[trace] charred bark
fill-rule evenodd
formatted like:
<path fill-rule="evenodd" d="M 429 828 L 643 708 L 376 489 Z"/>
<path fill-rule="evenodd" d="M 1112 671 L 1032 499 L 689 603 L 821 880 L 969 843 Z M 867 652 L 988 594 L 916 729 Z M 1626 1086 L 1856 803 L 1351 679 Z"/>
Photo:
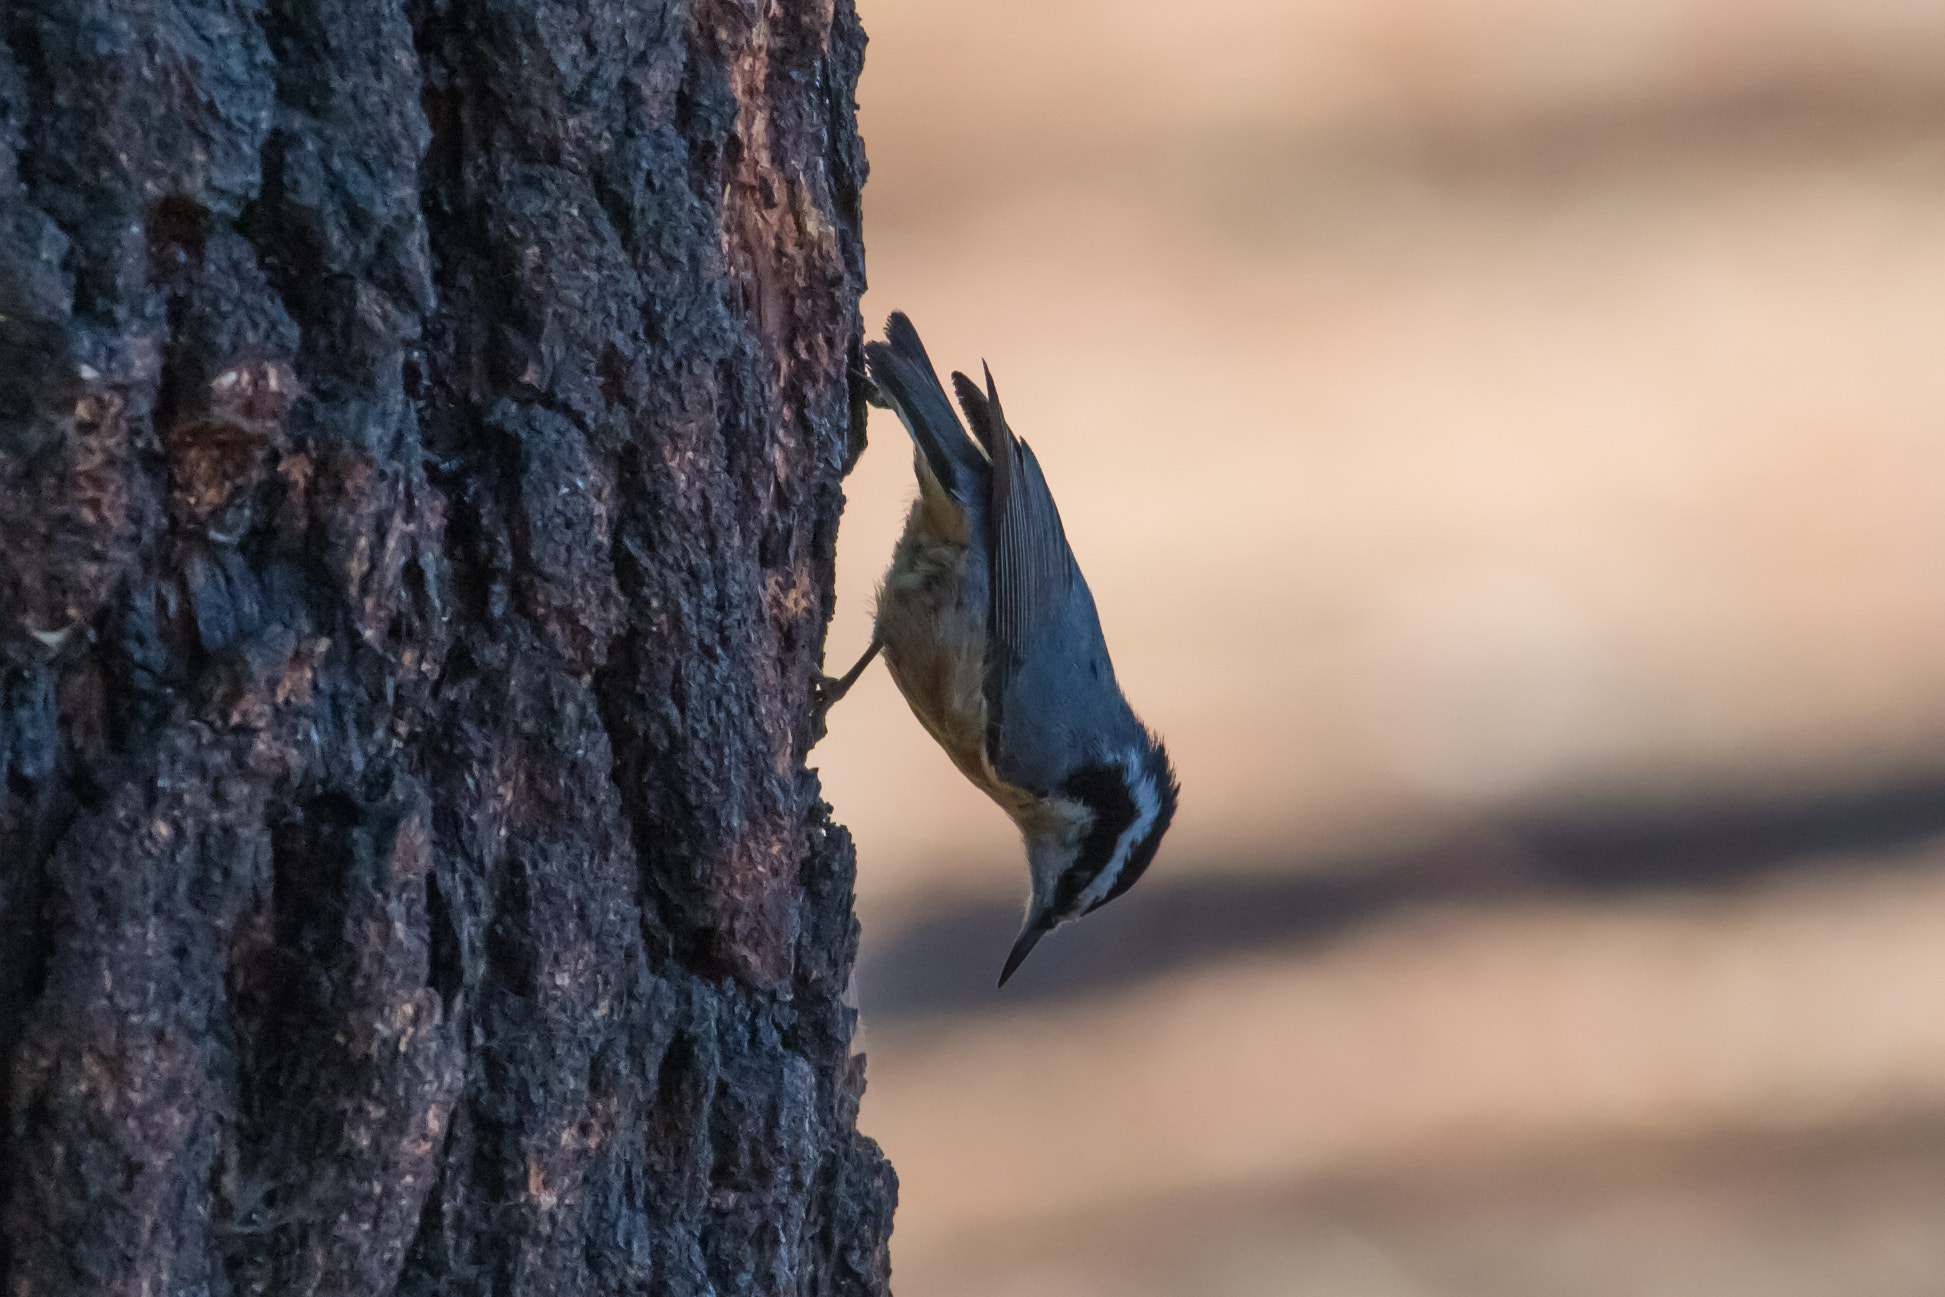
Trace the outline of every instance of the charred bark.
<path fill-rule="evenodd" d="M 851 1054 L 852 852 L 805 767 L 810 689 L 832 601 L 832 548 L 856 420 L 861 159 L 851 107 L 864 41 L 849 0 L 12 0 L 0 8 L 0 1065 L 0 1292 L 21 1293 L 884 1293 L 894 1178 L 854 1123 L 863 1067 Z"/>

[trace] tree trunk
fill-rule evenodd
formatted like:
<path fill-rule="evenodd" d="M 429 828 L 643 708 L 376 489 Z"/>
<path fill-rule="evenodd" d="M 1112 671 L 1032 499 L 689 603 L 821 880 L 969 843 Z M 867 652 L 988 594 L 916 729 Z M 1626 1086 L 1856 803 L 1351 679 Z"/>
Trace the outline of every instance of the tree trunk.
<path fill-rule="evenodd" d="M 0 724 L 0 1293 L 884 1293 L 894 1178 L 854 1126 L 863 1062 L 849 1055 L 853 853 L 805 768 L 810 690 L 830 609 L 841 478 L 856 440 L 861 157 L 851 107 L 864 39 L 848 0 L 6 0 L 0 7 Z"/>

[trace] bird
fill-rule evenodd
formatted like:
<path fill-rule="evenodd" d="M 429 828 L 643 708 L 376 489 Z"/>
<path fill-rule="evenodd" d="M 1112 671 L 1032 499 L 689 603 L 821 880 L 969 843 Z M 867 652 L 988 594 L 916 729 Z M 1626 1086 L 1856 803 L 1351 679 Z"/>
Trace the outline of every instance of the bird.
<path fill-rule="evenodd" d="M 958 371 L 952 381 L 974 436 L 962 425 L 908 316 L 893 312 L 882 340 L 863 346 L 872 401 L 892 408 L 912 439 L 918 491 L 877 596 L 873 639 L 845 677 L 819 679 L 818 726 L 880 652 L 912 712 L 964 776 L 1010 815 L 1024 839 L 1031 884 L 1024 923 L 999 976 L 1003 988 L 1043 936 L 1124 894 L 1149 867 L 1176 810 L 1180 783 L 1163 745 L 1136 716 L 1117 683 L 1094 601 L 1068 541 L 1055 502 L 1034 452 L 1009 427 L 988 365 L 983 389 Z"/>

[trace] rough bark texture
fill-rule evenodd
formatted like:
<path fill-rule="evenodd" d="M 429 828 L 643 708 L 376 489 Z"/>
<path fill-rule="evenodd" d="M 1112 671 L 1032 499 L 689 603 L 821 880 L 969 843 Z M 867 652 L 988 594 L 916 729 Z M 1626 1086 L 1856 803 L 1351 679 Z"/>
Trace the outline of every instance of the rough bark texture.
<path fill-rule="evenodd" d="M 832 599 L 832 547 L 855 420 L 862 164 L 851 108 L 864 42 L 849 0 L 3 0 L 0 15 L 0 1062 L 0 1293 L 884 1293 L 894 1179 L 854 1127 L 862 1062 L 849 1056 L 852 852 L 805 769 L 809 689 Z"/>

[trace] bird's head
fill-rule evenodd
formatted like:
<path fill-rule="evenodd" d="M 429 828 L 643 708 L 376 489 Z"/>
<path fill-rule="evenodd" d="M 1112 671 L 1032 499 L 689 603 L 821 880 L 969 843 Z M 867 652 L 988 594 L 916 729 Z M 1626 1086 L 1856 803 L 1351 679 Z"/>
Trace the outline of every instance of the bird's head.
<path fill-rule="evenodd" d="M 1025 922 L 998 981 L 1003 987 L 1044 934 L 1093 910 L 1126 892 L 1150 865 L 1175 812 L 1179 785 L 1164 747 L 1150 736 L 1142 746 L 1117 752 L 1076 768 L 1023 819 L 1033 889 Z"/>

